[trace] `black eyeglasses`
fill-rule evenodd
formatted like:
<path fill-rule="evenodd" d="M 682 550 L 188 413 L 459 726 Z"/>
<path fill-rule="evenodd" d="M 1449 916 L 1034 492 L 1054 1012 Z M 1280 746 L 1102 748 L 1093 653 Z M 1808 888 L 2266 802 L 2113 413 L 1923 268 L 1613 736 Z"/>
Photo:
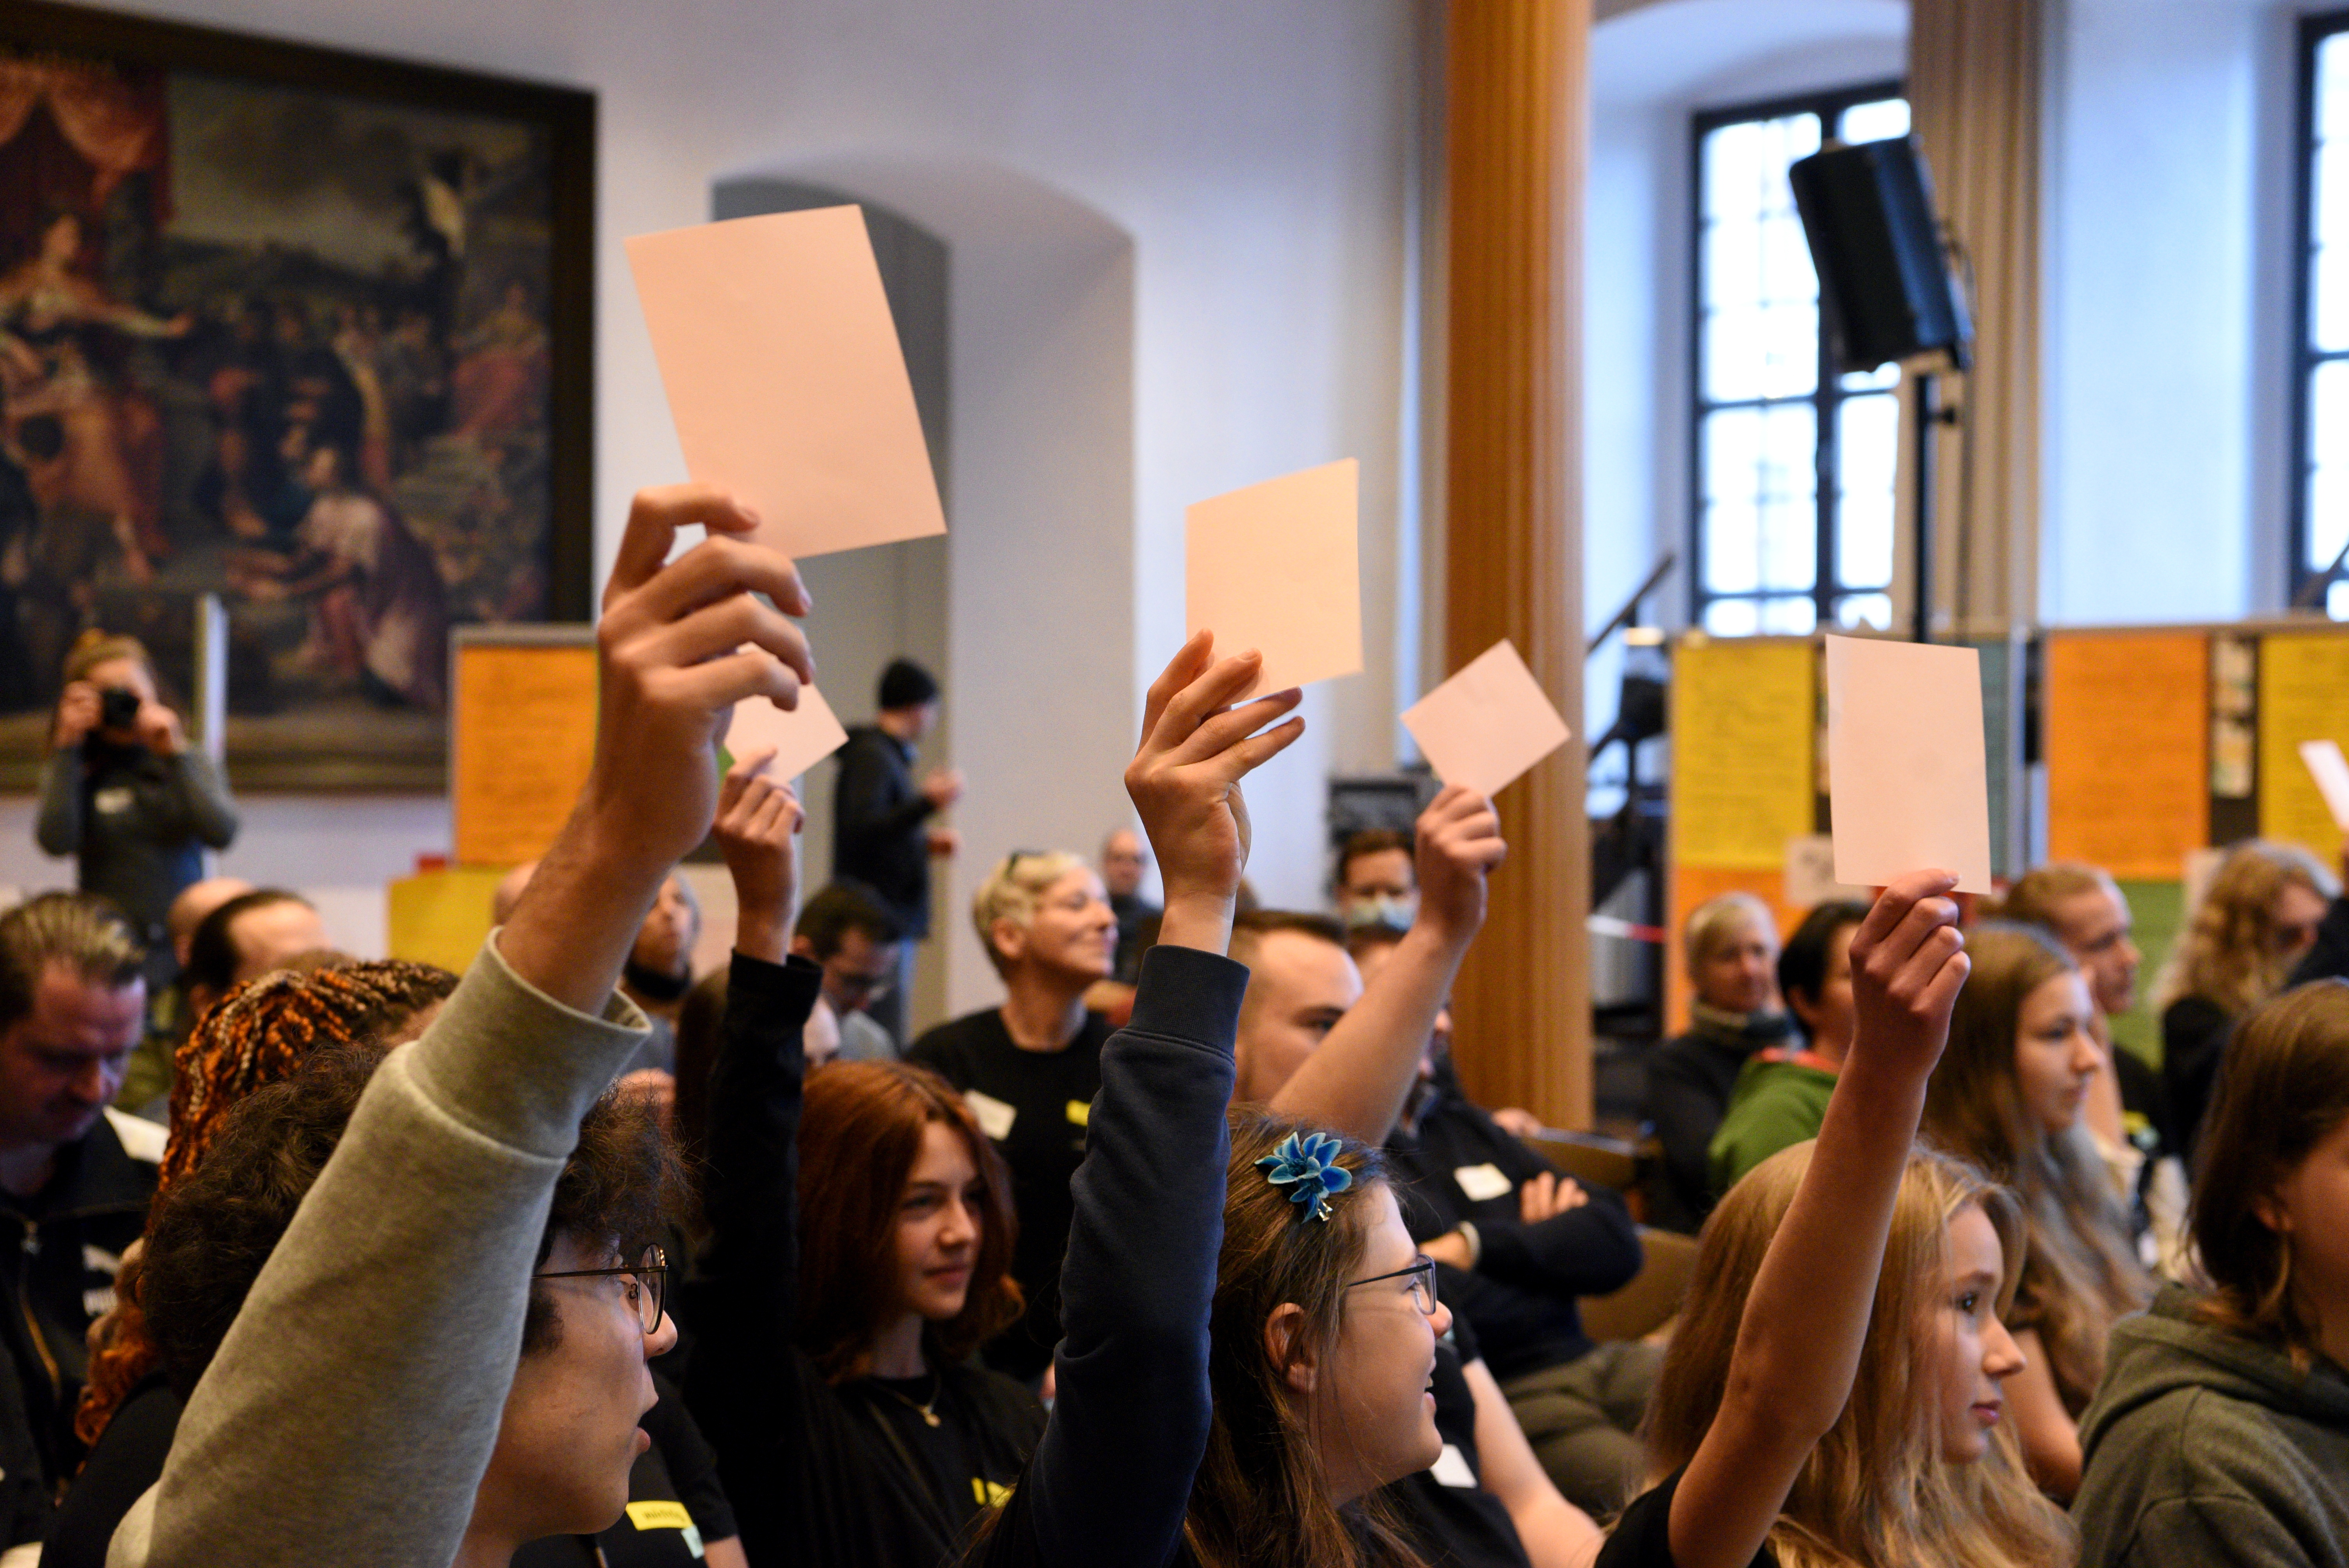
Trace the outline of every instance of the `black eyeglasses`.
<path fill-rule="evenodd" d="M 636 1308 L 644 1332 L 648 1336 L 657 1331 L 663 1314 L 667 1268 L 665 1251 L 657 1245 L 648 1247 L 636 1264 L 591 1270 L 541 1273 L 532 1276 L 537 1280 L 623 1276 L 629 1280 L 629 1304 Z"/>
<path fill-rule="evenodd" d="M 1412 1264 L 1403 1269 L 1349 1283 L 1343 1287 L 1350 1290 L 1361 1285 L 1410 1277 L 1412 1293 L 1421 1312 L 1432 1317 L 1437 1306 L 1437 1290 L 1434 1260 L 1423 1254 Z"/>

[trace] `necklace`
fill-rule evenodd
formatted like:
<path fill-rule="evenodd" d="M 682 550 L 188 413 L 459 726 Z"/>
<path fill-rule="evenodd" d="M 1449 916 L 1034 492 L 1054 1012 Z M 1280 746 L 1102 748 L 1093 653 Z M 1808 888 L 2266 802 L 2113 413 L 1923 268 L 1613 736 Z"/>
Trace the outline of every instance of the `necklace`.
<path fill-rule="evenodd" d="M 879 1378 L 873 1379 L 874 1386 L 915 1412 L 933 1429 L 942 1426 L 942 1419 L 934 1409 L 943 1391 L 943 1372 L 934 1372 L 933 1388 L 926 1402 L 918 1402 Z"/>

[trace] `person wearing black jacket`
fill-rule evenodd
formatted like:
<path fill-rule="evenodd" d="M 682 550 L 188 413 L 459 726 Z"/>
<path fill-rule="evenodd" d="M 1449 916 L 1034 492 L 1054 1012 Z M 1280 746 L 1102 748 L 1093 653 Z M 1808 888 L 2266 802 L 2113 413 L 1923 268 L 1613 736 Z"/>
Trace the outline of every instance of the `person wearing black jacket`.
<path fill-rule="evenodd" d="M 862 1336 L 866 1353 L 837 1366 L 827 1326 L 838 1304 L 811 1298 L 812 1290 L 853 1288 L 856 1282 L 812 1276 L 802 1263 L 836 1256 L 843 1249 L 802 1232 L 801 1159 L 805 1058 L 801 1035 L 823 984 L 822 966 L 787 951 L 797 806 L 787 788 L 757 776 L 763 758 L 750 758 L 730 773 L 715 832 L 735 877 L 741 915 L 709 1100 L 704 1206 L 709 1235 L 678 1306 L 697 1336 L 687 1383 L 688 1406 L 715 1448 L 746 1552 L 754 1562 L 823 1563 L 826 1568 L 933 1568 L 949 1558 L 974 1519 L 1015 1480 L 1042 1425 L 1040 1408 L 1024 1389 L 952 1354 L 936 1322 L 914 1324 L 915 1377 L 892 1377 L 871 1349 L 889 1326 L 875 1324 Z M 985 1140 L 954 1120 L 947 1131 L 965 1130 L 963 1180 L 936 1193 L 916 1179 L 881 1200 L 901 1245 L 916 1204 L 966 1226 L 945 1244 L 965 1277 L 944 1284 L 956 1306 L 984 1285 L 978 1264 L 988 1256 L 982 1230 L 962 1220 Z M 945 1084 L 902 1064 L 862 1063 L 828 1068 L 827 1074 L 890 1078 L 872 1099 L 885 1107 L 891 1089 L 916 1096 L 926 1080 L 931 1109 L 956 1104 Z M 1009 1251 L 1007 1236 L 993 1254 L 998 1277 Z M 823 1223 L 841 1228 L 852 1221 L 826 1211 Z"/>
<path fill-rule="evenodd" d="M 896 924 L 901 936 L 897 971 L 888 990 L 875 995 L 865 1006 L 901 1051 L 907 1042 L 907 1006 L 913 982 L 915 944 L 930 934 L 930 858 L 954 853 L 959 842 L 950 829 L 929 825 L 932 816 L 956 803 L 964 787 L 958 771 L 934 771 L 917 785 L 913 771 L 917 743 L 937 724 L 942 698 L 936 680 L 919 665 L 903 658 L 893 660 L 881 676 L 874 723 L 853 727 L 841 752 L 835 784 L 833 876 L 859 883 L 874 894 Z"/>

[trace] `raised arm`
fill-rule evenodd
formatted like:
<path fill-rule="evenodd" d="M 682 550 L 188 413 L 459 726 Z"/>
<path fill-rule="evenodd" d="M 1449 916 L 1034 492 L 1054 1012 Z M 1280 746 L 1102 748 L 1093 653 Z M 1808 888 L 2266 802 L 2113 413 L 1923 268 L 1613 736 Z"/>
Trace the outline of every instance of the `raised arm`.
<path fill-rule="evenodd" d="M 1744 1310 L 1722 1406 L 1672 1497 L 1669 1523 L 1671 1554 L 1678 1568 L 1745 1568 L 1758 1552 L 1811 1451 L 1847 1403 L 1869 1318 L 1897 1193 L 1923 1108 L 1926 1081 L 1946 1042 L 1951 1009 L 1969 971 L 1949 875 L 1936 872 L 1906 875 L 1882 894 L 1853 939 L 1851 957 L 1857 1023 L 1855 1041 L 1836 1085 L 1810 1163 L 1761 1264 Z"/>
<path fill-rule="evenodd" d="M 797 1312 L 797 1137 L 804 1063 L 802 1033 L 821 985 L 821 969 L 803 958 L 784 958 L 797 877 L 794 847 L 801 810 L 790 789 L 763 776 L 766 756 L 738 762 L 723 786 L 716 834 L 733 875 L 740 916 L 718 1056 L 709 1085 L 704 1208 L 709 1233 L 682 1303 L 698 1341 L 688 1380 L 688 1404 L 719 1455 L 720 1479 L 733 1505 L 743 1550 L 763 1561 L 790 1561 L 805 1554 L 801 1510 L 808 1469 L 800 1366 L 789 1332 Z"/>
<path fill-rule="evenodd" d="M 1418 819 L 1416 857 L 1422 900 L 1413 925 L 1361 997 L 1274 1098 L 1271 1109 L 1374 1145 L 1383 1142 L 1405 1103 L 1423 1052 L 1465 953 L 1485 919 L 1488 872 L 1506 856 L 1497 814 L 1486 798 L 1456 784 L 1443 790 Z"/>
<path fill-rule="evenodd" d="M 1063 1337 L 1056 1357 L 1057 1401 L 1050 1422 L 1003 1525 L 988 1545 L 1010 1560 L 1066 1568 L 1165 1564 L 1174 1551 L 1211 1421 L 1207 1334 L 1222 1234 L 1233 1044 L 1247 972 L 1224 957 L 1250 830 L 1238 780 L 1301 734 L 1301 719 L 1261 728 L 1296 706 L 1294 690 L 1230 709 L 1259 665 L 1252 655 L 1208 664 L 1211 645 L 1203 633 L 1179 653 L 1150 691 L 1143 741 L 1125 779 L 1164 870 L 1167 903 L 1161 943 L 1143 960 L 1133 1020 L 1102 1047 L 1101 1089 L 1091 1110 L 1086 1156 L 1072 1182 L 1073 1215 L 1061 1279 Z"/>
<path fill-rule="evenodd" d="M 643 1037 L 642 1016 L 613 993 L 622 962 L 665 873 L 706 831 L 717 787 L 714 748 L 733 702 L 756 693 L 792 701 L 811 666 L 799 632 L 750 591 L 802 611 L 806 601 L 788 561 L 731 539 L 754 521 L 716 491 L 689 488 L 639 496 L 619 553 L 599 635 L 601 725 L 589 785 L 517 911 L 419 1041 L 388 1057 L 190 1400 L 162 1480 L 118 1533 L 110 1562 L 176 1564 L 447 1563 L 464 1533 L 516 1365 L 529 1282 L 552 1195 L 585 1109 Z M 713 537 L 671 565 L 661 564 L 678 525 L 706 523 Z M 387 1491 L 386 1454 L 401 1455 L 395 1496 Z"/>

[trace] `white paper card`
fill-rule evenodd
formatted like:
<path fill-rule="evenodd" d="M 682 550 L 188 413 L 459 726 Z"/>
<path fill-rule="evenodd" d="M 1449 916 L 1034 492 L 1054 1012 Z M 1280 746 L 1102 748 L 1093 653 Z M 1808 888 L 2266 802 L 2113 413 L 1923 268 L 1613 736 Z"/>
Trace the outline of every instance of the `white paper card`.
<path fill-rule="evenodd" d="M 846 743 L 846 731 L 816 686 L 802 686 L 795 710 L 784 711 L 764 697 L 749 698 L 736 705 L 724 742 L 729 754 L 739 758 L 770 748 L 775 754 L 766 771 L 778 779 L 792 779 Z"/>
<path fill-rule="evenodd" d="M 2299 751 L 2334 821 L 2345 832 L 2349 832 L 2349 762 L 2337 741 L 2328 738 L 2301 742 Z"/>
<path fill-rule="evenodd" d="M 1939 869 L 1956 874 L 1958 892 L 1990 893 L 1992 885 L 1985 737 L 1978 652 L 1971 648 L 1832 636 L 1825 638 L 1831 808 L 1836 881 L 1848 885 L 1878 888 L 1914 870 Z"/>

